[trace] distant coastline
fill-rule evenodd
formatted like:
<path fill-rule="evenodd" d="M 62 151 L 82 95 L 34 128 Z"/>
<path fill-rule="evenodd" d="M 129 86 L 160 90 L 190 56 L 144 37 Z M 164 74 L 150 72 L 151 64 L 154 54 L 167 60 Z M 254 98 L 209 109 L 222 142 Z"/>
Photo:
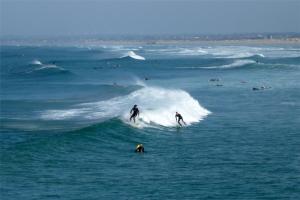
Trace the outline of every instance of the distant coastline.
<path fill-rule="evenodd" d="M 92 43 L 88 42 L 84 42 L 88 45 L 89 43 L 91 44 L 108 45 L 131 45 L 129 44 L 135 45 L 133 44 L 139 45 L 137 44 L 146 45 L 175 45 L 179 44 L 180 45 L 204 44 L 229 45 L 260 45 L 258 44 L 267 45 L 274 45 L 279 44 L 277 45 L 299 44 L 300 46 L 300 38 L 293 38 L 291 39 L 243 39 L 221 40 L 173 40 L 167 39 L 169 40 L 151 40 L 153 41 L 143 40 L 103 40 L 93 41 Z"/>
<path fill-rule="evenodd" d="M 12 37 L 6 36 L 1 38 L 1 45 L 21 45 L 46 46 L 48 45 L 53 46 L 80 45 L 92 46 L 105 45 L 191 45 L 195 44 L 204 45 L 270 45 L 300 45 L 300 33 L 280 33 L 273 34 L 267 33 L 269 34 L 246 34 L 218 35 L 199 35 L 201 36 L 193 35 L 166 35 L 158 36 L 160 35 L 148 36 L 133 35 L 127 36 L 118 36 L 114 35 L 110 36 L 99 36 L 95 35 L 79 36 L 57 36 L 41 37 L 43 36 L 35 37 Z"/>

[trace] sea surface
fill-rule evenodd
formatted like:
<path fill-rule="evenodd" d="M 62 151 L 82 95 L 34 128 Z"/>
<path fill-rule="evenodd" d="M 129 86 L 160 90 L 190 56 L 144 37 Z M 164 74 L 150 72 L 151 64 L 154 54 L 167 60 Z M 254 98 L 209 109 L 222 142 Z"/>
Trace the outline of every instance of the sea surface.
<path fill-rule="evenodd" d="M 245 46 L 239 45 L 168 45 L 147 44 L 143 45 L 38 45 L 21 45 L 1 46 L 1 86 L 0 97 L 1 101 L 0 136 L 1 153 L 0 178 L 0 196 L 2 200 L 87 199 L 237 199 L 300 199 L 300 46 L 294 45 Z M 135 103 L 139 106 L 140 115 L 135 123 L 129 121 L 129 111 Z M 182 114 L 187 126 L 179 127 L 175 122 L 175 111 Z M 135 153 L 136 144 L 144 144 L 145 153 Z"/>

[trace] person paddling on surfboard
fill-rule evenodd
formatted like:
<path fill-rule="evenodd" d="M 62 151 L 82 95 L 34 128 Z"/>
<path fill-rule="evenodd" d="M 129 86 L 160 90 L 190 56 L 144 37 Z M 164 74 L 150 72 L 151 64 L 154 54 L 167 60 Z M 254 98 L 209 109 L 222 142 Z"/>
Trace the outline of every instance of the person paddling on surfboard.
<path fill-rule="evenodd" d="M 182 116 L 180 116 L 182 115 L 178 113 L 178 112 L 176 112 L 175 117 L 176 120 L 181 127 L 183 125 L 179 122 L 182 121 L 184 124 L 185 126 L 186 124 L 184 121 Z"/>
<path fill-rule="evenodd" d="M 133 118 L 134 122 L 135 124 L 135 119 L 137 115 L 138 117 L 139 113 L 139 108 L 138 110 L 137 105 L 133 105 L 135 106 L 131 109 L 130 114 L 131 114 L 130 118 L 130 122 Z"/>

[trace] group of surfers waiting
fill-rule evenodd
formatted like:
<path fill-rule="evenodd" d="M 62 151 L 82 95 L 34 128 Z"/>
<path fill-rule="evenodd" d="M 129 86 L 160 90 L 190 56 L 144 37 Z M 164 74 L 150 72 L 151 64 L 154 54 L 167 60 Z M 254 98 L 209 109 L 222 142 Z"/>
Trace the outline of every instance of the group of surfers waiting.
<path fill-rule="evenodd" d="M 132 121 L 133 120 L 135 124 L 135 119 L 138 115 L 139 117 L 139 110 L 137 106 L 138 105 L 134 105 L 130 112 L 131 116 L 130 117 L 130 121 Z M 176 112 L 175 115 L 175 119 L 177 123 L 181 126 L 182 126 L 181 121 L 185 126 L 186 124 L 183 119 L 182 115 L 180 113 Z"/>

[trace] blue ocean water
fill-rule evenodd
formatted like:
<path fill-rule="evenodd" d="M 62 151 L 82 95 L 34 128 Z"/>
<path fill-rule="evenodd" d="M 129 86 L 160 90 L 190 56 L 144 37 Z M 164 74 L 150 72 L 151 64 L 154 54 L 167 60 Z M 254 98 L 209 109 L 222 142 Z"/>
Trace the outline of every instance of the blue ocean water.
<path fill-rule="evenodd" d="M 1 156 L 0 174 L 1 199 L 185 199 L 300 199 L 300 193 L 300 47 L 296 45 L 292 46 L 186 45 L 153 45 L 62 46 L 1 46 L 1 124 L 0 128 Z M 130 108 L 137 103 L 141 111 L 137 124 L 128 122 Z M 180 128 L 176 127 L 175 114 L 176 110 L 182 114 L 187 126 Z M 145 146 L 145 154 L 134 153 L 135 146 L 141 143 Z"/>

